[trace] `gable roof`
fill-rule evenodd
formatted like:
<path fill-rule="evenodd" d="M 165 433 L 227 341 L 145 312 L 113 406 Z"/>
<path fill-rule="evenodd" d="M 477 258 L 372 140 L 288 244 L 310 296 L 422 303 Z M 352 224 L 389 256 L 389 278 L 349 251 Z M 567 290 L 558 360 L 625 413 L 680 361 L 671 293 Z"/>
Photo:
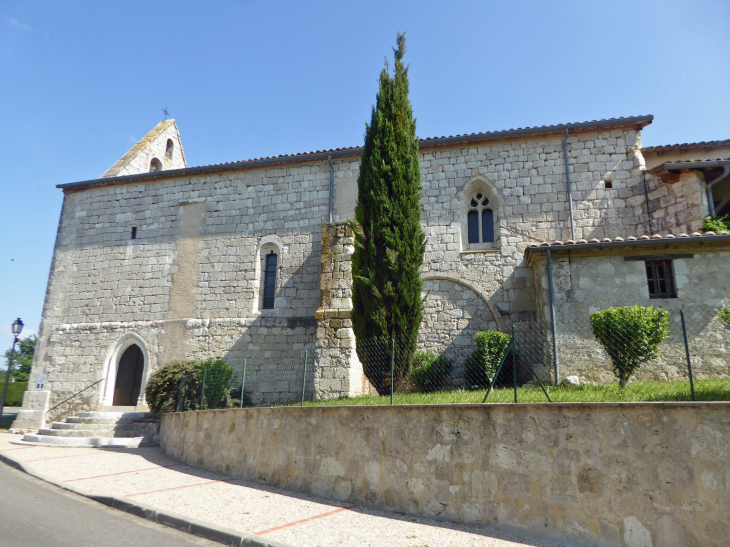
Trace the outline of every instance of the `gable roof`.
<path fill-rule="evenodd" d="M 168 119 L 160 122 L 141 139 L 128 151 L 108 169 L 101 175 L 100 179 L 103 179 L 115 177 L 133 162 L 139 156 L 145 153 L 150 146 L 164 133 L 169 129 L 173 127 L 180 149 L 182 155 L 183 163 L 185 163 L 184 153 L 180 144 L 179 133 L 174 119 Z"/>
<path fill-rule="evenodd" d="M 704 148 L 713 148 L 730 146 L 730 139 L 725 140 L 705 141 L 691 143 L 687 143 L 664 145 L 645 147 L 642 148 L 642 152 L 662 152 L 678 150 Z"/>
<path fill-rule="evenodd" d="M 83 188 L 140 181 L 156 180 L 196 174 L 253 168 L 263 166 L 288 164 L 309 161 L 325 161 L 329 155 L 333 158 L 362 155 L 362 146 L 357 146 L 250 159 L 246 160 L 161 171 L 109 178 L 104 178 L 56 185 L 65 191 L 79 190 Z M 584 132 L 629 127 L 641 129 L 653 121 L 653 115 L 633 116 L 554 125 L 529 127 L 490 132 L 486 132 L 427 138 L 419 140 L 419 148 L 427 149 L 443 146 L 512 139 L 552 134 L 562 134 L 567 130 L 571 132 Z"/>

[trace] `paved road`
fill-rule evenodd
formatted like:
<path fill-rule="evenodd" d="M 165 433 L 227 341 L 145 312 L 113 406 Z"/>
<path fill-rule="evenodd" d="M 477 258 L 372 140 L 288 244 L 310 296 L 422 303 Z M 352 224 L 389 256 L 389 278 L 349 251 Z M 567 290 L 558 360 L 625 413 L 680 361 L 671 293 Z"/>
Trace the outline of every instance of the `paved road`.
<path fill-rule="evenodd" d="M 31 477 L 0 462 L 0 543 L 3 547 L 58 546 L 80 547 L 103 545 L 107 547 L 156 547 L 221 546 L 216 543 L 180 532 L 109 508 Z"/>

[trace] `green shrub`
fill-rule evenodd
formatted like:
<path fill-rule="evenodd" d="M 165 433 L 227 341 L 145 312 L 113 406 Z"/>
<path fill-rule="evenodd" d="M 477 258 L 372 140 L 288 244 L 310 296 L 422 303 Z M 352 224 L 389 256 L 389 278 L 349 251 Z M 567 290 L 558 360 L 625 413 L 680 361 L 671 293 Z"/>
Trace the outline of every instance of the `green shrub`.
<path fill-rule="evenodd" d="M 709 231 L 715 232 L 724 231 L 730 231 L 730 215 L 726 215 L 722 217 L 715 217 L 708 216 L 703 219 L 702 231 Z"/>
<path fill-rule="evenodd" d="M 204 400 L 203 407 L 207 409 L 222 408 L 228 408 L 234 406 L 234 402 L 231 397 L 231 384 L 235 376 L 234 369 L 222 359 L 203 361 L 172 361 L 166 364 L 151 375 L 145 389 L 146 399 L 151 411 L 156 413 L 177 411 L 197 410 L 201 408 L 201 396 Z M 205 388 L 203 391 L 203 380 L 205 380 Z"/>
<path fill-rule="evenodd" d="M 19 382 L 17 381 L 8 383 L 8 387 L 5 402 L 5 406 L 21 406 L 24 392 L 27 390 L 28 382 Z M 4 387 L 4 381 L 0 382 L 0 396 Z M 4 376 L 5 371 L 3 371 L 3 380 L 4 380 Z"/>
<path fill-rule="evenodd" d="M 498 366 L 507 349 L 510 339 L 509 335 L 495 331 L 488 331 L 475 334 L 473 339 L 478 348 L 465 360 L 464 367 L 464 372 L 465 382 L 467 387 L 477 387 L 484 388 L 489 386 L 490 380 L 496 372 Z"/>
<path fill-rule="evenodd" d="M 720 319 L 721 323 L 723 324 L 726 329 L 730 330 L 730 308 L 724 308 L 716 310 Z"/>
<path fill-rule="evenodd" d="M 229 408 L 234 406 L 230 393 L 231 389 L 231 384 L 235 376 L 235 372 L 232 366 L 228 365 L 224 360 L 219 359 L 207 361 L 201 364 L 201 370 L 199 373 L 205 380 L 203 396 L 205 400 L 205 408 L 211 409 L 222 408 Z"/>
<path fill-rule="evenodd" d="M 414 357 L 411 365 L 410 378 L 421 392 L 431 392 L 440 390 L 449 378 L 454 363 L 452 359 L 441 354 L 438 357 L 432 354 L 423 352 L 417 352 Z"/>
<path fill-rule="evenodd" d="M 613 371 L 618 379 L 621 387 L 625 387 L 630 377 L 641 364 L 655 359 L 660 355 L 659 344 L 668 337 L 669 322 L 667 310 L 635 305 L 609 309 L 592 313 L 589 318 L 593 334 L 611 359 Z"/>
<path fill-rule="evenodd" d="M 241 401 L 242 390 L 240 385 L 230 390 L 230 402 L 231 407 L 237 408 L 242 407 L 249 407 L 253 406 L 253 404 L 248 393 L 243 392 L 243 401 Z"/>
<path fill-rule="evenodd" d="M 145 390 L 146 401 L 151 411 L 156 413 L 171 412 L 177 410 L 195 410 L 199 408 L 200 396 L 202 363 L 198 361 L 188 361 L 180 360 L 169 362 L 152 374 L 147 383 Z M 181 385 L 181 379 L 185 376 L 186 380 L 183 391 L 179 394 L 179 389 Z M 183 399 L 182 406 L 178 407 L 178 399 L 181 394 Z"/>

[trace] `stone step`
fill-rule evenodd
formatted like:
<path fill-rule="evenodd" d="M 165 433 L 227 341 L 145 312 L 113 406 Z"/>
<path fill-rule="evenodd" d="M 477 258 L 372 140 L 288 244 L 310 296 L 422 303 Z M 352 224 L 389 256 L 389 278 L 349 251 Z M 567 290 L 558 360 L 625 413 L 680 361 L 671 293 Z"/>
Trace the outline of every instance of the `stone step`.
<path fill-rule="evenodd" d="M 146 412 L 81 412 L 77 415 L 82 418 L 109 419 L 140 419 L 152 417 L 152 413 Z"/>
<path fill-rule="evenodd" d="M 117 422 L 109 423 L 79 423 L 53 422 L 51 425 L 51 429 L 64 430 L 102 430 L 113 429 Z"/>
<path fill-rule="evenodd" d="M 103 410 L 105 412 L 133 412 L 137 411 L 135 406 L 105 406 Z"/>
<path fill-rule="evenodd" d="M 132 438 L 128 437 L 62 437 L 34 434 L 25 434 L 22 440 L 23 444 L 36 445 L 73 446 L 107 446 L 130 447 L 136 447 L 144 441 L 144 437 L 136 437 Z"/>
<path fill-rule="evenodd" d="M 37 434 L 41 436 L 66 437 L 126 437 L 122 432 L 117 432 L 113 429 L 99 430 L 96 429 L 92 430 L 81 430 L 55 429 L 43 428 L 38 430 Z"/>
<path fill-rule="evenodd" d="M 90 418 L 84 418 L 75 416 L 73 417 L 66 417 L 66 423 L 77 424 L 105 424 L 112 425 L 116 424 L 120 422 L 125 422 L 129 423 L 132 420 L 122 420 L 114 418 L 112 419 Z"/>

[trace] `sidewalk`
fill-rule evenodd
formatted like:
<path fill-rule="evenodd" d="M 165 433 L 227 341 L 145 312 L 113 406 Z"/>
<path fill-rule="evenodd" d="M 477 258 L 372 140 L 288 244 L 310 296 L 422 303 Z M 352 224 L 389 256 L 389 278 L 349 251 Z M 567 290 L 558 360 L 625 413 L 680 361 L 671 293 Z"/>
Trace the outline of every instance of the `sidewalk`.
<path fill-rule="evenodd" d="M 28 472 L 50 482 L 83 494 L 118 498 L 122 502 L 116 505 L 136 504 L 206 525 L 211 529 L 224 528 L 250 538 L 244 545 L 288 545 L 294 547 L 331 547 L 344 545 L 348 547 L 559 547 L 567 544 L 523 539 L 482 526 L 456 525 L 429 519 L 412 517 L 298 494 L 220 475 L 178 463 L 167 457 L 157 445 L 128 449 L 75 448 L 23 446 L 9 443 L 22 437 L 0 432 L 0 457 L 15 462 Z M 209 531 L 205 537 L 214 539 Z"/>

